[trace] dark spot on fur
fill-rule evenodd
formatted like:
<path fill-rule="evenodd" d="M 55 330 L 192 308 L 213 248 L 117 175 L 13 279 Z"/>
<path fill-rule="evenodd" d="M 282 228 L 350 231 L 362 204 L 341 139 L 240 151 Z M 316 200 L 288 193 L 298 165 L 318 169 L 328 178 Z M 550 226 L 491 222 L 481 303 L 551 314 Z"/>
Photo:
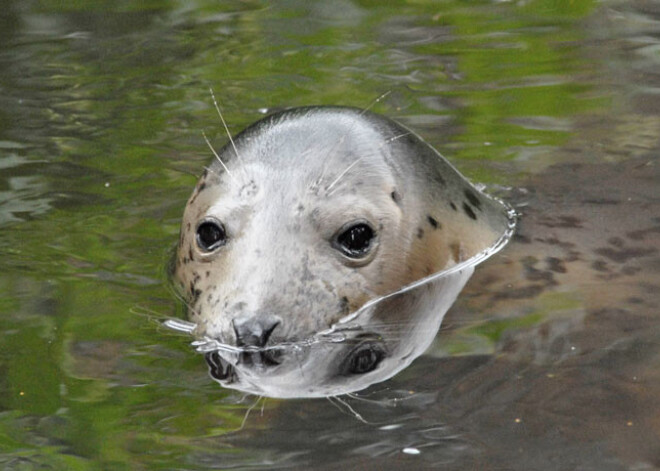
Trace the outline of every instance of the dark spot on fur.
<path fill-rule="evenodd" d="M 210 271 L 206 271 L 205 275 L 207 279 L 209 276 L 210 278 Z"/>
<path fill-rule="evenodd" d="M 441 225 L 436 219 L 429 215 L 427 215 L 427 219 L 430 225 L 435 229 L 441 228 Z"/>
<path fill-rule="evenodd" d="M 467 199 L 471 205 L 478 209 L 481 209 L 481 202 L 480 200 L 471 189 L 465 189 L 464 193 Z"/>
<path fill-rule="evenodd" d="M 631 259 L 642 257 L 657 252 L 657 249 L 652 247 L 632 247 L 624 248 L 617 250 L 608 247 L 595 250 L 594 252 L 611 260 L 617 263 L 623 263 Z"/>
<path fill-rule="evenodd" d="M 561 259 L 554 257 L 547 257 L 546 260 L 547 265 L 549 270 L 550 270 L 557 273 L 566 273 L 566 269 L 564 263 Z"/>
<path fill-rule="evenodd" d="M 574 247 L 575 245 L 574 243 L 562 241 L 556 237 L 552 236 L 547 238 L 538 237 L 534 239 L 539 242 L 548 244 L 549 245 L 557 246 L 563 249 L 568 250 Z"/>
<path fill-rule="evenodd" d="M 189 252 L 188 257 L 190 260 L 191 261 L 195 260 L 194 259 L 192 248 L 189 248 Z"/>
<path fill-rule="evenodd" d="M 543 270 L 536 268 L 538 261 L 537 257 L 530 256 L 522 259 L 521 262 L 524 268 L 524 275 L 527 280 L 534 281 L 541 281 L 545 282 L 546 287 L 547 286 L 556 284 L 554 277 L 554 272 L 547 270 Z"/>
<path fill-rule="evenodd" d="M 463 207 L 462 205 L 463 210 L 471 219 L 475 220 L 477 219 L 476 215 L 472 209 L 467 203 L 463 203 Z"/>
<path fill-rule="evenodd" d="M 550 217 L 543 218 L 538 224 L 548 227 L 555 228 L 582 228 L 582 222 L 580 219 L 573 216 L 559 216 L 558 218 Z"/>
<path fill-rule="evenodd" d="M 424 231 L 420 226 L 417 231 L 417 237 L 421 239 L 424 235 Z"/>
<path fill-rule="evenodd" d="M 208 168 L 207 170 L 206 168 L 202 174 L 202 178 L 206 178 L 208 174 Z"/>
<path fill-rule="evenodd" d="M 207 182 L 201 182 L 201 183 L 198 188 L 198 194 L 205 190 L 207 186 L 206 183 Z"/>
<path fill-rule="evenodd" d="M 569 250 L 564 258 L 565 263 L 566 262 L 573 262 L 581 259 L 580 255 L 581 256 L 580 252 L 572 250 Z"/>
<path fill-rule="evenodd" d="M 190 204 L 190 205 L 194 204 L 196 200 L 200 193 L 200 187 L 197 187 L 194 192 L 188 204 Z"/>
<path fill-rule="evenodd" d="M 207 297 L 207 303 L 209 303 L 210 304 L 212 300 L 212 295 L 210 292 L 209 295 Z"/>
<path fill-rule="evenodd" d="M 554 284 L 553 273 L 549 271 L 545 271 L 537 269 L 532 266 L 525 266 L 525 279 L 532 281 L 543 281 L 549 284 Z"/>
<path fill-rule="evenodd" d="M 192 223 L 188 222 L 186 227 L 188 232 L 189 231 L 191 230 L 191 224 Z"/>
<path fill-rule="evenodd" d="M 398 205 L 400 205 L 401 198 L 399 194 L 396 190 L 393 190 L 391 193 L 391 197 L 394 202 Z"/>
<path fill-rule="evenodd" d="M 202 292 L 201 290 L 197 289 L 196 288 L 193 292 L 193 296 L 192 303 L 193 305 L 197 303 Z"/>
<path fill-rule="evenodd" d="M 626 234 L 630 239 L 635 240 L 643 240 L 647 234 L 660 233 L 660 226 L 655 226 L 647 229 L 630 232 Z"/>
<path fill-rule="evenodd" d="M 457 211 L 457 208 L 453 201 L 449 201 L 451 202 L 449 203 L 452 210 Z"/>

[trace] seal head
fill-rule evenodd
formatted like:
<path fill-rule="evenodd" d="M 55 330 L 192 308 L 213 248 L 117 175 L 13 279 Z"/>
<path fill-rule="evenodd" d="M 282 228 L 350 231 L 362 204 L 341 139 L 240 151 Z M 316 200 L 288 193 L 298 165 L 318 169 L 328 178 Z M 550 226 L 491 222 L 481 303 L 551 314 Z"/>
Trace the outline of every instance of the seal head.
<path fill-rule="evenodd" d="M 396 354 L 407 355 L 406 365 L 414 358 L 409 343 L 425 346 L 431 342 L 450 303 L 443 302 L 437 315 L 422 317 L 435 326 L 429 339 L 420 340 L 418 312 L 421 306 L 439 306 L 430 297 L 455 298 L 471 272 L 474 257 L 497 245 L 511 228 L 511 217 L 505 205 L 479 192 L 439 154 L 408 129 L 380 115 L 345 107 L 306 107 L 273 114 L 247 128 L 219 152 L 216 160 L 203 174 L 186 206 L 178 248 L 173 265 L 173 278 L 186 301 L 196 337 L 204 342 L 212 372 L 224 385 L 270 396 L 330 395 L 367 386 L 363 378 L 379 370 L 379 379 L 387 378 L 402 368 L 400 358 L 390 367 L 383 366 Z M 460 267 L 431 288 L 407 289 L 456 266 Z M 332 381 L 343 370 L 361 381 Z"/>

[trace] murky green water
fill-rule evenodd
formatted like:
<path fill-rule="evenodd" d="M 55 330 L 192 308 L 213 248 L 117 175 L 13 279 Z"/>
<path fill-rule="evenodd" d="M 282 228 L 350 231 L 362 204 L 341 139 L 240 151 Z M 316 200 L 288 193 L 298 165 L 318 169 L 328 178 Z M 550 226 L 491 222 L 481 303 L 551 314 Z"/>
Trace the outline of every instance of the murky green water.
<path fill-rule="evenodd" d="M 280 2 L 236 1 L 62 2 L 0 1 L 0 458 L 2 469 L 272 469 L 276 468 L 375 469 L 650 470 L 660 468 L 660 321 L 658 314 L 660 227 L 660 3 L 648 1 L 610 2 L 539 0 L 512 2 Z M 226 141 L 208 92 L 213 88 L 233 133 L 271 110 L 314 103 L 367 106 L 387 90 L 392 92 L 373 108 L 410 126 L 451 159 L 465 174 L 515 203 L 523 215 L 519 235 L 507 249 L 480 268 L 449 315 L 431 351 L 394 379 L 339 403 L 326 400 L 261 400 L 218 388 L 185 338 L 160 327 L 160 319 L 183 315 L 165 281 L 164 266 L 177 235 L 181 212 L 197 176 L 210 157 L 202 131 L 218 146 Z"/>

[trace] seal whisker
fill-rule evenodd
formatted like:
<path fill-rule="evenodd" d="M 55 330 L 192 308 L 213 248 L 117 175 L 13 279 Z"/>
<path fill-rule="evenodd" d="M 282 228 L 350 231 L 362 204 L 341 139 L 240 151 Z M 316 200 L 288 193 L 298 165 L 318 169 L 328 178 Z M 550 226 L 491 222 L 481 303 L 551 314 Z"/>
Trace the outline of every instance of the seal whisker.
<path fill-rule="evenodd" d="M 362 423 L 370 425 L 375 425 L 368 421 L 345 401 L 337 396 L 327 396 L 328 401 L 332 403 L 335 407 L 337 405 L 332 402 L 331 398 L 338 402 L 341 405 L 347 409 L 349 413 L 350 413 L 357 419 Z M 344 412 L 340 407 L 337 408 L 341 411 Z"/>
<path fill-rule="evenodd" d="M 223 116 L 220 109 L 215 96 L 213 89 L 209 88 L 212 98 L 214 105 L 222 123 L 230 142 L 242 169 L 245 169 L 244 161 L 238 152 L 237 148 Z"/>
<path fill-rule="evenodd" d="M 324 165 L 323 170 L 317 181 L 310 186 L 310 188 L 316 184 L 320 185 L 324 179 L 325 173 L 328 167 L 327 162 L 329 160 L 328 157 L 334 152 L 336 148 L 344 142 L 347 134 L 343 134 L 334 146 L 330 149 L 326 155 L 325 160 L 326 164 Z M 371 108 L 391 94 L 392 90 L 388 90 L 379 96 L 374 100 L 365 108 L 359 112 L 359 116 L 361 116 L 365 113 Z M 325 189 L 328 190 L 329 188 Z"/>
<path fill-rule="evenodd" d="M 319 178 L 315 183 L 319 185 L 322 183 L 326 171 L 328 167 L 327 162 L 329 160 L 328 157 L 333 153 L 335 149 L 345 141 L 346 135 L 347 134 L 343 134 L 334 146 L 330 149 L 326 155 L 325 160 L 326 164 L 324 165 L 323 170 Z M 378 103 L 384 99 L 390 94 L 391 94 L 392 90 L 388 90 L 379 96 L 374 100 L 365 108 L 360 111 L 358 115 L 361 116 Z M 309 187 L 311 188 L 314 184 Z"/>
<path fill-rule="evenodd" d="M 206 135 L 205 132 L 202 131 L 203 136 L 208 146 L 218 161 L 222 166 L 231 179 L 234 181 L 234 177 L 220 157 L 216 151 L 211 144 Z"/>
<path fill-rule="evenodd" d="M 411 132 L 405 132 L 407 133 L 400 134 L 387 139 L 381 144 L 381 148 L 390 143 L 404 137 L 408 136 L 412 134 Z"/>
<path fill-rule="evenodd" d="M 189 303 L 189 301 L 176 289 L 170 285 L 169 289 L 178 300 L 182 302 L 185 308 L 190 312 L 194 314 L 199 315 L 199 311 L 195 310 L 193 305 Z"/>
<path fill-rule="evenodd" d="M 310 185 L 310 189 L 316 185 L 320 186 L 323 181 L 325 177 L 325 174 L 329 166 L 328 163 L 330 157 L 334 152 L 345 140 L 346 136 L 342 135 L 332 147 L 328 151 L 325 156 L 323 168 L 321 174 L 315 182 Z"/>
<path fill-rule="evenodd" d="M 388 90 L 382 94 L 374 100 L 365 108 L 358 115 L 362 115 L 374 106 L 385 98 L 390 94 L 392 93 L 392 90 Z"/>
<path fill-rule="evenodd" d="M 247 409 L 241 424 L 237 429 L 233 430 L 235 432 L 241 431 L 244 428 L 248 418 L 251 412 L 258 404 L 263 398 L 263 396 L 257 396 L 257 400 Z"/>
<path fill-rule="evenodd" d="M 356 165 L 364 158 L 361 157 L 357 159 L 352 163 L 342 172 L 340 174 L 331 184 L 326 187 L 326 192 L 328 192 L 328 196 L 331 189 Z"/>
<path fill-rule="evenodd" d="M 188 334 L 192 334 L 192 333 L 197 326 L 197 324 L 179 319 L 174 318 L 170 318 L 163 321 L 161 324 L 168 328 L 175 331 Z"/>

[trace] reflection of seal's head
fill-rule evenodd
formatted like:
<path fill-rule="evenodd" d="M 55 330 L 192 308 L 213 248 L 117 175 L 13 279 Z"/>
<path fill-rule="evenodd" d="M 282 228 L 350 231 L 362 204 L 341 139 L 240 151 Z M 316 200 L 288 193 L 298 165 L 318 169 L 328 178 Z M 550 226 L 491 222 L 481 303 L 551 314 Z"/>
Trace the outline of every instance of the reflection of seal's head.
<path fill-rule="evenodd" d="M 218 160 L 203 174 L 186 207 L 173 272 L 174 278 L 184 294 L 197 337 L 216 344 L 218 352 L 207 357 L 216 376 L 228 382 L 242 373 L 257 385 L 263 376 L 289 378 L 287 371 L 304 371 L 303 359 L 329 350 L 322 345 L 333 345 L 332 352 L 342 351 L 341 358 L 332 358 L 334 371 L 346 370 L 348 375 L 363 375 L 379 368 L 400 346 L 383 340 L 388 330 L 370 327 L 411 324 L 415 315 L 405 301 L 390 299 L 356 318 L 341 342 L 318 337 L 370 302 L 466 260 L 494 244 L 508 228 L 507 208 L 476 190 L 451 165 L 413 133 L 389 119 L 352 108 L 312 107 L 290 110 L 267 117 L 246 129 L 218 153 Z M 288 368 L 286 363 L 296 363 L 296 368 Z"/>

